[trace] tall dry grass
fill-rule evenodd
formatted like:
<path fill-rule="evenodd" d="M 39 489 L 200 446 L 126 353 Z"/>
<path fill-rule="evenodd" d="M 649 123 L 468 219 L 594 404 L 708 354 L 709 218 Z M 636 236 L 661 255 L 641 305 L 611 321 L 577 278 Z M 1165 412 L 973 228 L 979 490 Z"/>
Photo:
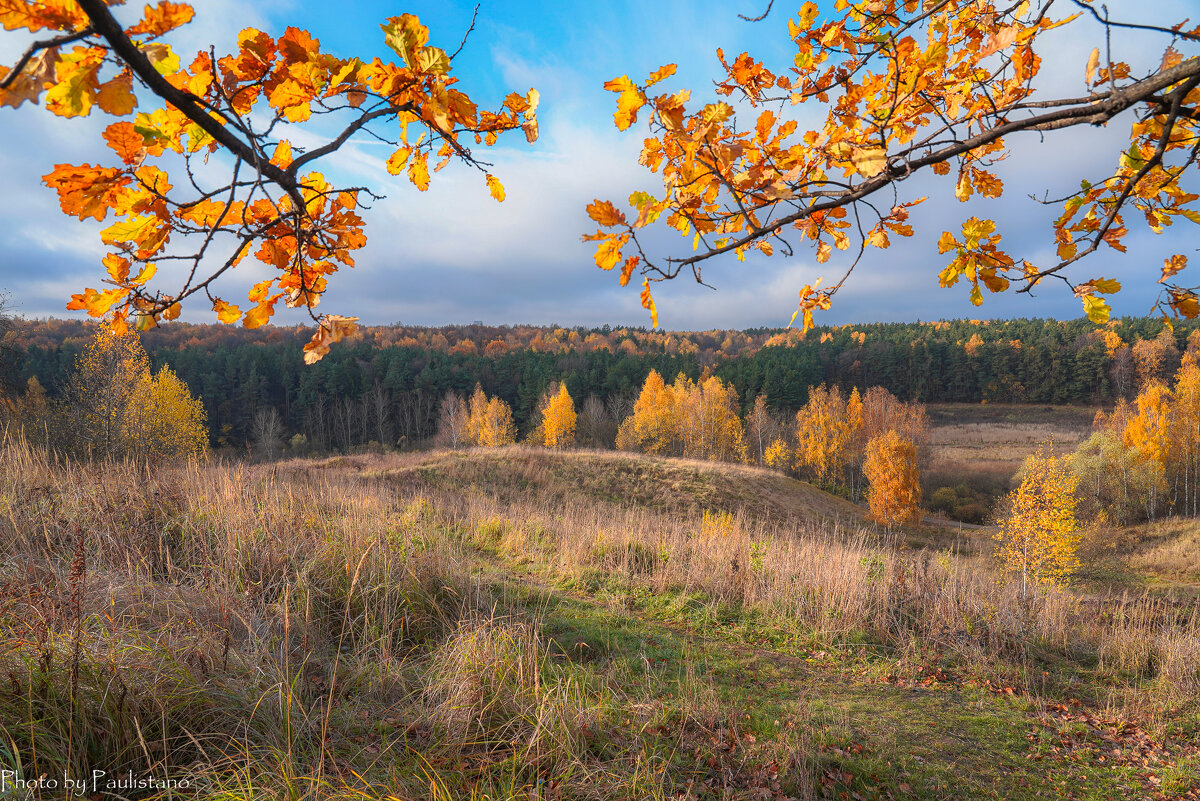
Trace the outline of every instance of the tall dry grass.
<path fill-rule="evenodd" d="M 1200 680 L 1197 613 L 1155 598 L 1131 596 L 1100 603 L 1059 590 L 1024 599 L 983 560 L 901 550 L 851 526 L 765 523 L 749 509 L 656 510 L 552 487 L 559 473 L 526 468 L 527 493 L 504 496 L 444 477 L 412 478 L 425 455 L 248 466 L 213 463 L 84 465 L 63 461 L 8 435 L 0 445 L 0 767 L 27 776 L 88 775 L 93 770 L 189 778 L 224 798 L 527 798 L 551 781 L 566 798 L 666 798 L 681 781 L 661 754 L 692 751 L 689 738 L 727 726 L 729 712 L 694 673 L 680 680 L 687 703 L 667 708 L 648 686 L 636 693 L 601 666 L 571 662 L 540 633 L 535 611 L 505 599 L 512 563 L 532 564 L 549 579 L 639 595 L 701 622 L 751 615 L 817 643 L 866 642 L 894 653 L 937 650 L 979 666 L 1026 665 L 1046 656 L 1119 678 L 1119 684 L 1158 704 L 1194 704 Z M 785 762 L 798 789 L 810 781 L 803 742 Z"/>
<path fill-rule="evenodd" d="M 251 467 L 216 463 L 83 465 L 64 461 L 9 435 L 0 442 L 0 768 L 21 777 L 91 775 L 93 771 L 181 780 L 221 798 L 524 798 L 553 782 L 562 798 L 667 798 L 676 779 L 647 759 L 662 743 L 613 734 L 619 729 L 659 730 L 667 709 L 654 699 L 628 697 L 591 668 L 570 663 L 542 637 L 529 610 L 506 607 L 483 568 L 475 530 L 461 527 L 461 499 L 440 508 L 421 492 L 398 492 L 385 481 L 366 481 L 336 462 Z M 32 791 L 32 798 L 61 798 L 61 790 Z"/>
<path fill-rule="evenodd" d="M 753 612 L 817 642 L 870 642 L 896 650 L 931 650 L 955 656 L 982 672 L 1017 667 L 1032 673 L 1034 664 L 1067 662 L 1081 669 L 1117 678 L 1116 685 L 1131 691 L 1123 701 L 1136 706 L 1195 703 L 1200 663 L 1192 658 L 1200 644 L 1200 610 L 1193 604 L 1148 593 L 1099 598 L 1050 586 L 1024 598 L 1018 583 L 1008 580 L 989 557 L 904 550 L 867 529 L 850 525 L 797 521 L 791 525 L 755 520 L 751 509 L 739 514 L 702 510 L 686 516 L 606 503 L 557 504 L 535 499 L 542 494 L 535 488 L 528 503 L 448 492 L 435 503 L 450 522 L 473 534 L 477 544 L 517 558 L 539 559 L 554 573 L 574 580 L 642 589 L 651 596 L 700 603 L 697 620 L 717 620 L 727 608 Z M 524 474 L 534 487 L 555 478 Z"/>

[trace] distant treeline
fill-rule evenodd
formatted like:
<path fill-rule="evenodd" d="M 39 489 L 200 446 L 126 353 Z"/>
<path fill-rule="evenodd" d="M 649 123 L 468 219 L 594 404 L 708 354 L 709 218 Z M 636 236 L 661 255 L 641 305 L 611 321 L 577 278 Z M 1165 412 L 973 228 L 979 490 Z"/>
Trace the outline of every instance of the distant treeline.
<path fill-rule="evenodd" d="M 804 405 L 812 386 L 883 387 L 902 400 L 927 403 L 972 402 L 1111 405 L 1121 398 L 1131 399 L 1150 379 L 1173 376 L 1184 350 L 1200 348 L 1200 326 L 1189 322 L 1168 330 L 1160 320 L 1127 317 L 1102 328 L 1083 320 L 954 321 L 857 325 L 800 332 L 771 329 L 736 331 L 666 332 L 632 328 L 495 327 L 479 325 L 424 328 L 397 325 L 366 328 L 359 338 L 341 343 L 316 366 L 304 366 L 300 350 L 311 329 L 265 327 L 254 331 L 219 325 L 172 324 L 142 335 L 155 367 L 168 364 L 205 403 L 213 445 L 243 447 L 254 439 L 255 419 L 274 409 L 287 438 L 300 433 L 308 449 L 327 451 L 369 444 L 413 446 L 435 435 L 439 400 L 450 390 L 469 397 L 476 384 L 509 404 L 522 435 L 530 428 L 540 396 L 554 381 L 563 381 L 578 403 L 593 396 L 620 420 L 627 412 L 651 369 L 669 379 L 680 372 L 695 381 L 707 369 L 734 387 L 746 411 L 761 392 L 775 412 L 791 415 Z M 6 377 L 11 392 L 22 392 L 34 378 L 51 397 L 61 392 L 92 327 L 78 320 L 17 321 L 18 354 Z"/>

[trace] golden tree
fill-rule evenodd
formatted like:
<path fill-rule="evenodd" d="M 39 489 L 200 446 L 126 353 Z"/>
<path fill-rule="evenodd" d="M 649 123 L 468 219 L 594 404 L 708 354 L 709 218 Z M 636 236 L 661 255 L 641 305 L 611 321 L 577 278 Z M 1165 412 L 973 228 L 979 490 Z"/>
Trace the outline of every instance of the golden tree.
<path fill-rule="evenodd" d="M 658 371 L 650 370 L 631 414 L 619 426 L 616 445 L 619 450 L 636 450 L 653 454 L 665 454 L 672 448 L 675 437 L 674 398 Z"/>
<path fill-rule="evenodd" d="M 192 396 L 186 384 L 167 366 L 163 366 L 152 377 L 147 370 L 139 379 L 133 396 L 128 399 L 124 424 L 126 440 L 133 444 L 132 453 L 141 456 L 167 455 L 188 457 L 201 455 L 207 450 L 206 412 L 200 399 Z"/>
<path fill-rule="evenodd" d="M 515 443 L 517 433 L 510 406 L 498 397 L 489 398 L 478 383 L 468 406 L 467 419 L 464 426 L 466 443 L 486 447 L 497 447 Z"/>
<path fill-rule="evenodd" d="M 291 27 L 279 38 L 248 27 L 238 33 L 236 51 L 220 57 L 208 49 L 182 59 L 169 44 L 172 33 L 195 16 L 191 5 L 165 1 L 115 17 L 120 0 L 2 0 L 0 22 L 6 30 L 39 34 L 12 67 L 0 67 L 0 107 L 42 102 L 49 111 L 63 117 L 87 116 L 94 108 L 121 119 L 107 126 L 103 134 L 116 166 L 58 164 L 42 180 L 58 192 L 63 212 L 84 219 L 117 218 L 99 236 L 110 251 L 101 260 L 108 289 L 85 288 L 67 307 L 109 319 L 113 332 L 121 333 L 131 319 L 142 329 L 178 317 L 185 301 L 204 301 L 222 322 L 256 328 L 271 319 L 278 302 L 307 310 L 319 326 L 305 349 L 305 361 L 319 360 L 334 342 L 355 331 L 355 317 L 315 313 L 328 282 L 366 243 L 360 205 L 378 197 L 367 187 L 334 185 L 313 167 L 358 135 L 394 145 L 385 167 L 392 176 L 404 172 L 418 191 L 428 190 L 432 173 L 454 158 L 479 169 L 480 182 L 497 202 L 505 199 L 504 187 L 472 155 L 468 144 L 492 146 L 502 133 L 520 128 L 529 142 L 536 140 L 538 92 L 510 93 L 497 111 L 481 110 L 460 88 L 451 68 L 456 55 L 429 44 L 429 30 L 411 13 L 389 18 L 381 27 L 383 40 L 399 61 L 338 57 L 323 51 L 310 32 Z M 217 294 L 215 281 L 249 256 L 266 266 L 268 277 L 251 286 L 244 309 Z M 308 121 L 333 121 L 342 130 L 326 140 Z"/>
<path fill-rule="evenodd" d="M 851 448 L 861 426 L 861 406 L 847 410 L 847 399 L 838 388 L 822 385 L 811 390 L 807 402 L 796 414 L 796 462 L 819 483 L 836 483 L 842 479 L 845 468 L 851 459 Z"/>
<path fill-rule="evenodd" d="M 671 387 L 676 446 L 675 451 L 689 458 L 729 461 L 743 461 L 745 454 L 743 426 L 738 414 L 737 397 L 733 385 L 726 385 L 717 377 L 710 375 L 706 372 L 697 383 L 680 373 Z"/>
<path fill-rule="evenodd" d="M 1172 399 L 1168 438 L 1170 443 L 1168 456 L 1177 479 L 1178 493 L 1177 504 L 1181 513 L 1193 516 L 1200 515 L 1200 367 L 1192 353 L 1187 353 L 1176 376 Z"/>
<path fill-rule="evenodd" d="M 203 405 L 169 367 L 163 367 L 155 374 L 151 373 L 148 357 L 134 331 L 115 334 L 101 326 L 78 359 L 66 392 L 64 422 L 69 427 L 71 439 L 65 443 L 69 450 L 96 458 L 198 456 L 207 449 L 206 415 Z"/>
<path fill-rule="evenodd" d="M 1064 460 L 1047 455 L 1040 449 L 1024 461 L 1022 483 L 1007 497 L 1008 513 L 995 537 L 999 542 L 997 554 L 1008 570 L 1021 574 L 1022 595 L 1027 595 L 1030 583 L 1059 583 L 1078 567 L 1077 552 L 1081 537 L 1075 514 L 1076 478 Z"/>
<path fill-rule="evenodd" d="M 478 382 L 468 403 L 466 420 L 463 426 L 464 442 L 471 445 L 476 445 L 480 444 L 481 427 L 487 415 L 488 399 L 482 387 Z"/>
<path fill-rule="evenodd" d="M 478 444 L 485 447 L 497 447 L 515 443 L 517 431 L 513 419 L 511 407 L 499 397 L 492 397 L 488 402 L 485 415 L 479 427 L 479 439 Z"/>
<path fill-rule="evenodd" d="M 129 399 L 133 397 L 145 375 L 149 373 L 149 360 L 136 335 L 129 331 L 117 335 L 99 328 L 77 359 L 65 393 L 68 420 L 72 422 L 72 440 L 68 445 L 71 450 L 99 458 L 125 456 L 132 450 L 133 443 L 125 438 L 125 424 Z"/>
<path fill-rule="evenodd" d="M 865 254 L 914 234 L 909 210 L 927 198 L 903 194 L 904 182 L 916 173 L 939 175 L 958 200 L 1001 197 L 1005 187 L 998 168 L 1013 138 L 1037 139 L 1070 128 L 1077 139 L 1119 117 L 1129 120 L 1129 136 L 1114 150 L 1100 178 L 1071 183 L 1051 224 L 1052 257 L 1038 263 L 1004 252 L 994 221 L 971 216 L 956 230 L 942 230 L 937 249 L 949 257 L 937 280 L 943 288 L 965 282 L 972 304 L 1015 283 L 1027 292 L 1050 276 L 1067 283 L 1094 322 L 1106 322 L 1110 309 L 1101 296 L 1121 289 L 1113 278 L 1075 276 L 1076 262 L 1105 247 L 1123 251 L 1129 234 L 1140 222 L 1160 234 L 1177 220 L 1200 221 L 1196 195 L 1183 187 L 1196 176 L 1200 127 L 1200 28 L 1194 22 L 1154 21 L 1149 7 L 1132 23 L 1110 20 L 1107 10 L 1086 0 L 1057 5 L 1054 1 L 946 0 L 838 0 L 830 6 L 805 1 L 786 21 L 786 40 L 793 55 L 775 69 L 746 52 L 729 59 L 720 49 L 716 93 L 732 100 L 690 105 L 691 91 L 659 88 L 677 69 L 672 63 L 654 71 L 643 83 L 622 75 L 604 84 L 616 97 L 615 127 L 627 131 L 644 113 L 648 128 L 638 162 L 662 178 L 661 192 L 630 194 L 628 214 L 604 199 L 586 207 L 600 230 L 583 238 L 597 241 L 595 265 L 608 271 L 618 266 L 622 286 L 640 271 L 643 303 L 658 324 L 650 283 L 690 272 L 699 282 L 704 261 L 729 253 L 742 259 L 750 252 L 792 258 L 799 244 L 811 245 L 818 263 L 830 262 L 840 251 L 839 279 L 800 287 L 798 311 L 806 331 L 816 310 L 824 309 Z M 1085 89 L 1060 96 L 1041 72 L 1045 33 L 1068 23 L 1075 37 L 1097 45 L 1077 70 Z M 1191 318 L 1200 313 L 1196 289 L 1175 283 L 1188 259 L 1175 253 L 1162 264 L 1160 310 Z M 1120 32 L 1125 26 L 1156 33 L 1161 39 L 1150 70 L 1141 74 L 1120 59 Z M 675 229 L 696 252 L 660 258 L 644 229 L 657 225 Z M 819 103 L 813 114 L 794 107 Z M 820 121 L 808 131 L 797 120 Z"/>
<path fill-rule="evenodd" d="M 794 460 L 793 455 L 786 441 L 782 439 L 776 439 L 764 450 L 763 463 L 767 466 L 779 470 L 790 470 Z"/>
<path fill-rule="evenodd" d="M 1158 478 L 1149 484 L 1146 505 L 1148 517 L 1152 519 L 1156 516 L 1160 492 L 1165 487 L 1170 419 L 1171 390 L 1159 380 L 1153 380 L 1137 395 L 1136 410 L 1125 425 L 1123 438 L 1126 446 L 1136 450 L 1141 460 Z"/>
<path fill-rule="evenodd" d="M 864 470 L 869 486 L 867 497 L 872 519 L 890 529 L 893 525 L 917 523 L 921 517 L 921 491 L 917 467 L 917 447 L 895 430 L 889 430 L 867 442 Z"/>
<path fill-rule="evenodd" d="M 561 383 L 557 392 L 552 391 L 547 393 L 540 406 L 540 422 L 534 433 L 533 439 L 539 444 L 555 449 L 568 448 L 574 446 L 577 417 L 574 403 L 565 384 Z"/>

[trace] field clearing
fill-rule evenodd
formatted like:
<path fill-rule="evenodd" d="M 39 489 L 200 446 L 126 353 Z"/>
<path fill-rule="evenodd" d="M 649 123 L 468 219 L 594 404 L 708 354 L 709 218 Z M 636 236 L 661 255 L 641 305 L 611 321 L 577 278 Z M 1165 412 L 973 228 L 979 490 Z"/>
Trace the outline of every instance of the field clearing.
<path fill-rule="evenodd" d="M 905 548 L 846 513 L 858 508 L 768 470 L 631 456 L 512 448 L 292 461 L 268 465 L 91 466 L 59 463 L 18 442 L 0 452 L 0 730 L 0 769 L 58 776 L 96 769 L 188 777 L 204 787 L 198 798 L 389 801 L 573 799 L 1011 799 L 1074 798 L 1193 798 L 1200 759 L 1200 621 L 1194 609 L 1161 595 L 1104 599 L 1054 590 L 1026 600 L 981 557 Z"/>
<path fill-rule="evenodd" d="M 966 483 L 986 496 L 995 497 L 1012 488 L 1011 479 L 1028 456 L 1045 444 L 1049 453 L 1060 456 L 1070 453 L 1089 436 L 1097 409 L 1090 407 L 963 404 L 935 404 L 928 407 L 930 423 L 930 460 L 927 471 L 930 488 Z"/>

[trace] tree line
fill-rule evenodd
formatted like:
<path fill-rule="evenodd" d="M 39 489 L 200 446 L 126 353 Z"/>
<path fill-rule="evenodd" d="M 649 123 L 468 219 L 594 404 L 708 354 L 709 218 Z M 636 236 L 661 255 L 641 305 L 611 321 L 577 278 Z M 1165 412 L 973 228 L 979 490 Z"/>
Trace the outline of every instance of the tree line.
<path fill-rule="evenodd" d="M 650 368 L 635 394 L 615 394 L 606 402 L 591 393 L 578 405 L 566 379 L 550 381 L 534 403 L 526 425 L 520 428 L 512 404 L 477 381 L 469 394 L 450 389 L 418 412 L 432 418 L 427 436 L 413 442 L 452 448 L 468 446 L 495 447 L 522 441 L 549 448 L 609 448 L 678 457 L 753 464 L 782 470 L 853 500 L 866 499 L 876 520 L 889 526 L 916 520 L 923 500 L 919 477 L 926 462 L 929 426 L 924 404 L 903 401 L 883 387 L 805 386 L 806 400 L 794 413 L 771 404 L 763 391 L 745 404 L 734 383 L 705 367 L 695 380 L 681 368 L 669 384 L 657 369 Z M 1061 464 L 1082 518 L 1121 524 L 1172 514 L 1198 516 L 1200 505 L 1200 337 L 1189 333 L 1186 352 L 1179 354 L 1170 331 L 1151 339 L 1121 346 L 1135 353 L 1138 394 L 1096 414 L 1095 433 Z M 86 457 L 148 457 L 201 454 L 207 447 L 206 409 L 169 364 L 154 369 L 137 333 L 115 335 L 96 327 L 57 397 L 48 396 L 35 374 L 22 394 L 5 398 L 1 410 L 33 439 L 65 453 Z M 322 403 L 306 422 L 315 434 L 333 432 L 351 445 L 356 432 L 382 448 L 389 438 L 393 409 L 378 383 L 357 403 L 342 403 L 326 422 Z M 252 447 L 264 458 L 323 450 L 327 442 L 300 431 L 289 434 L 276 407 L 260 404 L 251 423 Z M 942 487 L 929 500 L 932 509 L 957 506 Z M 1167 379 L 1158 377 L 1177 359 L 1179 365 Z"/>
<path fill-rule="evenodd" d="M 212 446 L 246 449 L 265 433 L 278 432 L 285 443 L 299 435 L 308 451 L 326 452 L 376 444 L 382 447 L 414 447 L 436 436 L 439 404 L 450 391 L 469 399 L 476 384 L 509 405 L 520 437 L 532 430 L 542 396 L 555 381 L 564 384 L 581 409 L 591 409 L 580 438 L 597 446 L 614 446 L 618 427 L 650 372 L 699 380 L 706 369 L 730 386 L 741 416 L 751 411 L 760 394 L 774 413 L 793 414 L 808 401 L 810 388 L 823 384 L 864 390 L 877 385 L 904 402 L 1020 402 L 1112 405 L 1122 398 L 1133 400 L 1152 380 L 1167 381 L 1179 367 L 1182 354 L 1200 343 L 1195 324 L 1166 329 L 1158 320 L 1125 319 L 1100 329 L 1086 321 L 1023 320 L 877 324 L 815 329 L 807 335 L 775 329 L 697 332 L 664 332 L 625 328 L 493 327 L 478 325 L 431 329 L 400 326 L 369 328 L 312 367 L 304 364 L 297 347 L 312 334 L 307 328 L 264 327 L 252 330 L 175 323 L 141 336 L 154 367 L 169 366 L 204 402 Z M 17 356 L 7 362 L 5 381 L 10 398 L 23 394 L 32 378 L 50 398 L 65 392 L 73 364 L 92 334 L 88 325 L 77 321 L 16 321 Z"/>

